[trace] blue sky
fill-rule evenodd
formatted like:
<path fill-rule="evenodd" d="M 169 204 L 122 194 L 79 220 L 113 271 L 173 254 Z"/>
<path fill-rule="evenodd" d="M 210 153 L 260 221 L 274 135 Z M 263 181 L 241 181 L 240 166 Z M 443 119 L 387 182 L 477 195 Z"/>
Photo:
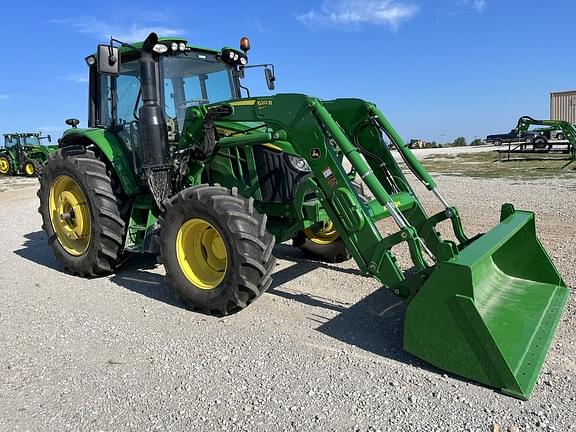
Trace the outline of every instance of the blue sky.
<path fill-rule="evenodd" d="M 547 118 L 549 114 L 549 91 L 576 89 L 575 58 L 572 54 L 576 2 L 568 0 L 342 0 L 276 1 L 160 2 L 128 1 L 119 2 L 24 1 L 3 3 L 1 34 L 5 54 L 0 66 L 0 132 L 39 130 L 58 136 L 65 127 L 65 118 L 78 117 L 85 126 L 87 113 L 87 78 L 84 58 L 111 35 L 128 40 L 140 39 L 153 30 L 164 36 L 179 35 L 186 37 L 191 44 L 210 47 L 237 46 L 240 37 L 246 35 L 252 40 L 251 63 L 272 62 L 277 66 L 277 92 L 300 92 L 326 99 L 341 97 L 357 97 L 376 102 L 404 137 L 450 141 L 461 134 L 468 139 L 511 129 L 520 115 Z M 261 72 L 252 72 L 248 79 L 253 94 L 268 94 Z"/>

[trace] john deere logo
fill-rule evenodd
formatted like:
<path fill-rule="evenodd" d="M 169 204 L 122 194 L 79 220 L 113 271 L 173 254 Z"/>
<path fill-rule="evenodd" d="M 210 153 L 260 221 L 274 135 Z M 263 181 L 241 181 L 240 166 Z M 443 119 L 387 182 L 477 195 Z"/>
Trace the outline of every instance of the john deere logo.
<path fill-rule="evenodd" d="M 310 152 L 311 159 L 316 160 L 320 159 L 321 155 L 320 149 L 318 148 L 312 148 Z"/>

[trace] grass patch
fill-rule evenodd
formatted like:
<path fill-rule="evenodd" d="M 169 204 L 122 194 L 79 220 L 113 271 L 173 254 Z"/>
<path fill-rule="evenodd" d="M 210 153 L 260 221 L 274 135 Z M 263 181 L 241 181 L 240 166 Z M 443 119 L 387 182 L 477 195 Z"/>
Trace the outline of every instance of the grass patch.
<path fill-rule="evenodd" d="M 471 177 L 490 178 L 529 179 L 550 178 L 568 178 L 576 176 L 576 162 L 570 163 L 570 159 L 565 154 L 523 155 L 513 154 L 508 162 L 506 153 L 500 156 L 498 152 L 481 152 L 477 153 L 439 154 L 429 156 L 421 161 L 430 172 L 448 175 L 463 175 Z"/>

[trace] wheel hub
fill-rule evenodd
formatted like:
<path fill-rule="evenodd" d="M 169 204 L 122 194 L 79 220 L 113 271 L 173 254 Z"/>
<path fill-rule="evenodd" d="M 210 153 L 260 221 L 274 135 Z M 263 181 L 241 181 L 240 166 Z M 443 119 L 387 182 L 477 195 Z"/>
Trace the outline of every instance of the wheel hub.
<path fill-rule="evenodd" d="M 219 286 L 224 279 L 226 273 L 228 261 L 228 255 L 224 240 L 216 228 L 208 222 L 202 219 L 195 218 L 187 221 L 181 226 L 176 239 L 176 249 L 178 262 L 185 277 L 193 284 L 199 288 L 207 290 L 213 289 Z"/>
<path fill-rule="evenodd" d="M 339 235 L 331 220 L 321 229 L 317 230 L 313 228 L 308 228 L 304 230 L 304 232 L 308 239 L 317 244 L 321 245 L 325 245 L 335 242 L 339 237 Z"/>
<path fill-rule="evenodd" d="M 34 174 L 34 167 L 32 163 L 27 163 L 25 167 L 25 171 L 27 175 L 31 175 Z"/>
<path fill-rule="evenodd" d="M 5 174 L 7 174 L 9 170 L 9 163 L 7 159 L 5 158 L 0 158 L 0 173 Z"/>
<path fill-rule="evenodd" d="M 90 212 L 83 192 L 75 180 L 68 176 L 60 176 L 53 183 L 50 191 L 49 208 L 51 221 L 58 240 L 64 249 L 73 256 L 79 256 L 85 253 L 88 248 L 91 238 L 91 229 Z"/>

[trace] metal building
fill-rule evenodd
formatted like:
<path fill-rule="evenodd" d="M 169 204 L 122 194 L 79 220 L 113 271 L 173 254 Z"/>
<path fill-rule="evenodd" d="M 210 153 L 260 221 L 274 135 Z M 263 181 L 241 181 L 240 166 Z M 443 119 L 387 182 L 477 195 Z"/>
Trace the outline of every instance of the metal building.
<path fill-rule="evenodd" d="M 550 92 L 550 120 L 561 120 L 568 121 L 572 123 L 576 123 L 576 90 L 574 91 Z"/>

